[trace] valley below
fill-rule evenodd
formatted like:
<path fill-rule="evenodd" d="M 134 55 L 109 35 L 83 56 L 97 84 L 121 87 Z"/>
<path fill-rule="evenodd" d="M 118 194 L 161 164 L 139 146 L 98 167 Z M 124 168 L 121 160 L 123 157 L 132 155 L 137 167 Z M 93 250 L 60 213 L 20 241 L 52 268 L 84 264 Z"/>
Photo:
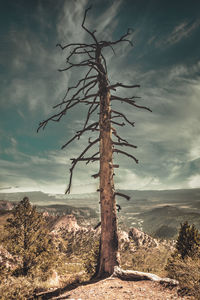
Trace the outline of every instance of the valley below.
<path fill-rule="evenodd" d="M 129 201 L 121 197 L 117 196 L 117 202 L 121 209 L 118 213 L 118 223 L 120 228 L 127 231 L 129 228 L 134 227 L 158 238 L 169 239 L 176 238 L 180 224 L 186 221 L 190 224 L 194 224 L 200 230 L 200 189 L 182 189 L 178 190 L 145 191 L 123 190 L 119 191 L 131 197 Z M 11 209 L 12 205 L 22 200 L 25 196 L 29 197 L 32 204 L 37 206 L 37 209 L 42 212 L 46 212 L 51 215 L 55 216 L 59 216 L 71 214 L 75 216 L 79 224 L 85 226 L 96 226 L 100 219 L 99 214 L 99 193 L 77 194 L 66 195 L 62 194 L 46 194 L 39 191 L 37 192 L 3 193 L 0 193 L 0 212 L 3 207 L 3 203 L 9 202 L 8 209 Z"/>

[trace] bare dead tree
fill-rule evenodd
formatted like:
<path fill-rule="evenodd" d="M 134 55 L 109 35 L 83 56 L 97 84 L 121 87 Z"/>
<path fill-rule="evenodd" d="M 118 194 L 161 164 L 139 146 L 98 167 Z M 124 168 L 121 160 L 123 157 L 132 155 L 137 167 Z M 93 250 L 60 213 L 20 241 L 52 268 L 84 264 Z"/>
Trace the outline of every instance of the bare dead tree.
<path fill-rule="evenodd" d="M 131 32 L 130 29 L 116 41 L 98 41 L 94 31 L 89 30 L 85 25 L 86 16 L 91 7 L 85 10 L 81 27 L 91 36 L 92 43 L 71 43 L 66 45 L 56 44 L 63 51 L 70 50 L 66 59 L 67 66 L 58 70 L 62 73 L 71 69 L 83 67 L 86 71 L 84 76 L 75 85 L 68 88 L 64 97 L 61 102 L 53 107 L 61 110 L 39 124 L 38 130 L 46 127 L 49 121 L 59 122 L 73 107 L 83 104 L 88 107 L 87 114 L 83 128 L 77 132 L 73 137 L 61 147 L 66 148 L 70 143 L 79 138 L 84 134 L 89 132 L 93 133 L 97 132 L 98 137 L 94 140 L 89 139 L 88 144 L 78 157 L 72 159 L 72 165 L 70 169 L 70 178 L 66 193 L 70 193 L 72 182 L 73 172 L 76 166 L 80 162 L 86 162 L 86 164 L 99 160 L 99 172 L 91 176 L 94 178 L 100 178 L 100 182 L 98 191 L 100 192 L 101 226 L 100 261 L 99 263 L 98 276 L 103 276 L 112 274 L 115 266 L 119 265 L 117 222 L 117 215 L 116 211 L 121 209 L 120 205 L 116 205 L 116 195 L 123 197 L 129 200 L 129 196 L 115 191 L 113 178 L 114 174 L 114 168 L 120 167 L 113 164 L 113 153 L 122 154 L 138 163 L 138 161 L 132 154 L 120 149 L 121 147 L 132 148 L 136 147 L 120 136 L 114 126 L 124 126 L 127 124 L 134 126 L 134 122 L 130 121 L 121 111 L 111 109 L 111 102 L 119 101 L 123 104 L 127 104 L 133 107 L 152 111 L 147 107 L 136 104 L 136 97 L 126 97 L 116 96 L 117 88 L 131 89 L 138 88 L 140 85 L 129 85 L 118 82 L 111 85 L 108 76 L 106 60 L 103 54 L 102 50 L 109 47 L 114 51 L 114 46 L 123 43 L 133 44 L 128 38 Z M 100 150 L 89 156 L 88 153 L 98 144 Z M 91 122 L 93 116 L 95 112 L 99 112 L 99 120 L 95 122 Z M 77 62 L 77 57 L 81 59 Z M 114 90 L 115 94 L 111 94 Z"/>

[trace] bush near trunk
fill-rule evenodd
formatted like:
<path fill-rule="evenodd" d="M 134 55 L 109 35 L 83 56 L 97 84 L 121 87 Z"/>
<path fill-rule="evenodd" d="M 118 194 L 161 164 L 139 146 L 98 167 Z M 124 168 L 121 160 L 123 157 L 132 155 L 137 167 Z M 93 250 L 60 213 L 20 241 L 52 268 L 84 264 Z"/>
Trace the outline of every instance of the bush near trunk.
<path fill-rule="evenodd" d="M 173 278 L 178 280 L 180 284 L 180 293 L 189 295 L 195 299 L 199 299 L 200 291 L 200 232 L 196 229 L 194 225 L 189 225 L 187 221 L 180 226 L 179 234 L 176 245 L 176 249 L 169 259 L 166 268 L 169 277 Z"/>

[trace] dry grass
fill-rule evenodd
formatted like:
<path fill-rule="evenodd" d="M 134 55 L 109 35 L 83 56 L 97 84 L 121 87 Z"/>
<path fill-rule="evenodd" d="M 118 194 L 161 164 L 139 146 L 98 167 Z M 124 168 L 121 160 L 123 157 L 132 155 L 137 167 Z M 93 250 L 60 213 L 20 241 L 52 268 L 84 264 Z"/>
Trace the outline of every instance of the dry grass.
<path fill-rule="evenodd" d="M 169 277 L 173 278 L 178 280 L 180 285 L 180 293 L 183 295 L 188 294 L 186 295 L 190 295 L 194 299 L 200 299 L 200 256 L 196 255 L 197 256 L 189 257 L 184 258 L 186 259 L 181 259 L 180 256 L 177 256 L 170 258 L 166 267 L 167 273 Z"/>
<path fill-rule="evenodd" d="M 121 267 L 124 269 L 131 269 L 144 272 L 149 272 L 154 273 L 162 277 L 166 276 L 166 272 L 165 267 L 168 260 L 172 252 L 172 251 L 169 246 L 160 244 L 158 247 L 152 247 L 148 248 L 144 247 L 141 247 L 132 252 L 130 248 L 125 246 L 125 250 L 124 247 L 121 252 Z"/>

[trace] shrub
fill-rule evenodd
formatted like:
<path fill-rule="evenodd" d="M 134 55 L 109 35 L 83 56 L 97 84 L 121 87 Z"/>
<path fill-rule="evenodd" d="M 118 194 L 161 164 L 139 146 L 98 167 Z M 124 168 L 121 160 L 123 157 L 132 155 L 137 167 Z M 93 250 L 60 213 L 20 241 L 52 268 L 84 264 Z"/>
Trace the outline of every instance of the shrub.
<path fill-rule="evenodd" d="M 98 262 L 99 256 L 99 240 L 95 240 L 91 245 L 90 251 L 88 253 L 84 253 L 83 259 L 84 263 L 84 268 L 86 272 L 89 276 L 90 278 L 96 273 L 97 269 Z"/>
<path fill-rule="evenodd" d="M 181 224 L 180 231 L 179 229 L 179 234 L 176 245 L 177 252 L 181 255 L 182 259 L 183 259 L 187 256 L 191 257 L 198 251 L 200 244 L 200 234 L 194 225 L 189 225 L 187 221 L 185 223 Z"/>
<path fill-rule="evenodd" d="M 187 294 L 194 297 L 194 299 L 199 299 L 200 291 L 200 257 L 196 255 L 193 258 L 189 257 L 189 256 L 183 259 L 178 255 L 175 256 L 170 259 L 169 258 L 166 268 L 167 273 L 168 271 L 168 276 L 175 279 L 179 281 L 180 291 L 181 295 Z"/>
<path fill-rule="evenodd" d="M 179 232 L 179 234 L 176 245 L 176 249 L 169 259 L 165 268 L 167 272 L 169 277 L 173 278 L 179 281 L 180 288 L 181 294 L 188 294 L 192 296 L 196 299 L 199 299 L 200 291 L 200 235 L 198 231 L 193 224 L 191 227 L 186 221 L 183 225 L 182 223 Z"/>
<path fill-rule="evenodd" d="M 77 269 L 77 272 L 85 272 L 85 279 L 90 279 L 95 273 L 98 262 L 99 250 L 99 235 L 92 231 L 79 231 L 72 233 L 62 229 L 60 231 L 61 240 L 59 242 L 59 248 L 65 253 L 67 261 L 69 261 L 70 265 L 74 263 L 74 274 Z"/>
<path fill-rule="evenodd" d="M 18 277 L 18 278 L 10 276 L 9 278 L 3 280 L 0 285 L 0 299 L 5 300 L 21 300 L 28 299 L 34 292 L 34 282 L 30 279 L 23 277 Z"/>

